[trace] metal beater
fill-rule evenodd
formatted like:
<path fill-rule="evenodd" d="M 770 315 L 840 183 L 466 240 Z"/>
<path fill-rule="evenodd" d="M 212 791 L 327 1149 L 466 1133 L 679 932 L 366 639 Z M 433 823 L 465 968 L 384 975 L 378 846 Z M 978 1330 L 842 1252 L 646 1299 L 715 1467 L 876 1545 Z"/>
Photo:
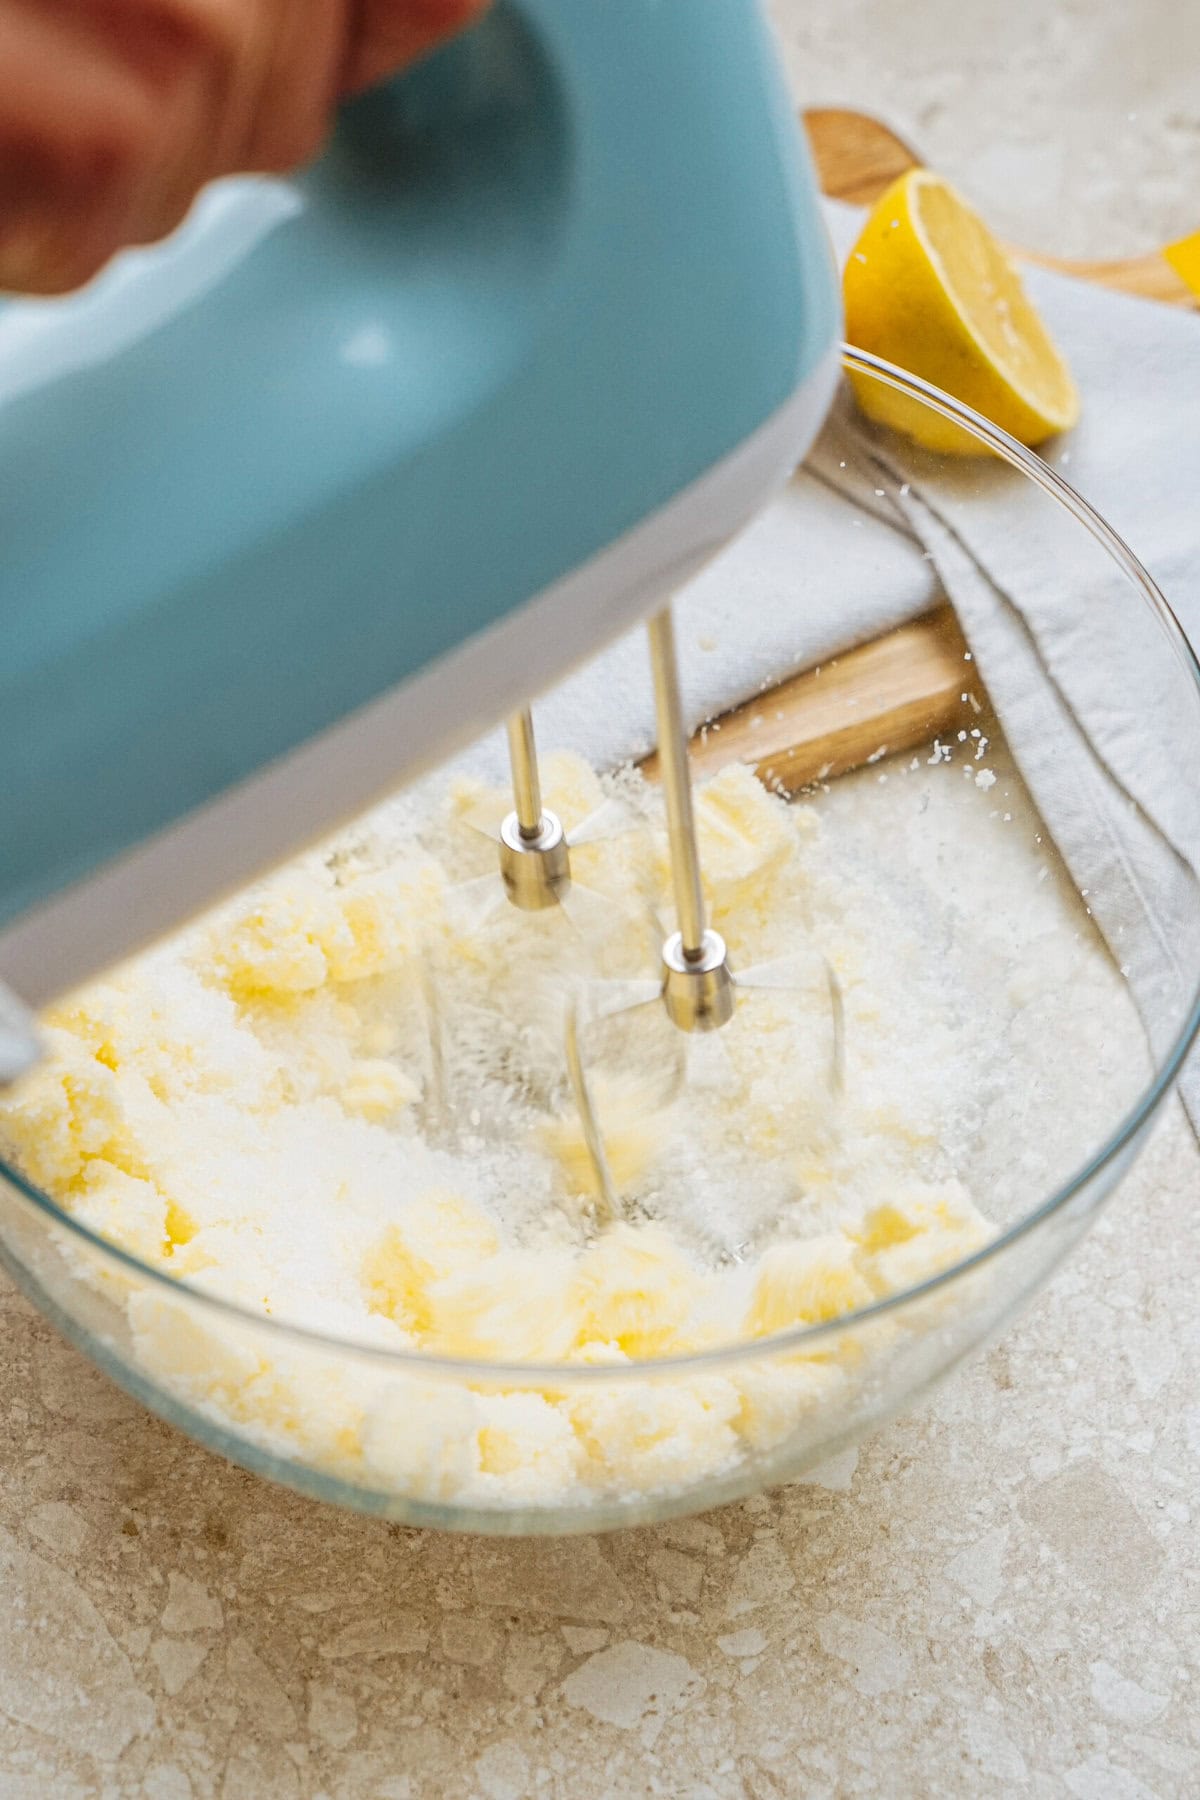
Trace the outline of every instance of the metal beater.
<path fill-rule="evenodd" d="M 653 616 L 647 624 L 678 928 L 663 941 L 661 994 L 668 1016 L 681 1031 L 709 1031 L 727 1023 L 734 1011 L 733 979 L 723 938 L 707 924 L 701 877 L 672 615 L 669 606 Z M 570 849 L 560 819 L 543 806 L 532 715 L 528 707 L 508 718 L 507 728 L 514 806 L 499 825 L 499 865 L 508 899 L 523 911 L 539 911 L 561 904 L 571 885 Z"/>
<path fill-rule="evenodd" d="M 610 1016 L 660 1002 L 673 1027 L 687 1034 L 716 1032 L 734 1017 L 739 990 L 800 988 L 805 973 L 793 957 L 756 965 L 735 976 L 723 936 L 709 924 L 704 896 L 672 612 L 668 605 L 647 622 L 676 925 L 661 941 L 659 972 L 653 980 L 605 984 L 617 990 L 601 1011 Z M 514 807 L 499 826 L 499 866 L 508 900 L 523 911 L 538 912 L 563 903 L 571 887 L 570 847 L 560 819 L 543 805 L 532 716 L 528 707 L 507 721 Z M 564 1050 L 570 1086 L 606 1218 L 619 1217 L 620 1204 L 580 1042 L 581 1019 L 577 997 L 569 996 L 566 1007 Z M 844 1058 L 844 1010 L 840 986 L 832 966 L 822 957 L 833 1031 L 829 1084 L 833 1097 L 841 1092 Z"/>

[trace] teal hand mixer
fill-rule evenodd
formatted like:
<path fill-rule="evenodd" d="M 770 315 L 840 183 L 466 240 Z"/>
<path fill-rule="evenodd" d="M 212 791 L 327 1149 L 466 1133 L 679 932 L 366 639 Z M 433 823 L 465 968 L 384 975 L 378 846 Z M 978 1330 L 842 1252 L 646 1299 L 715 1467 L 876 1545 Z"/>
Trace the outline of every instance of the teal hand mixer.
<path fill-rule="evenodd" d="M 661 953 L 666 1011 L 684 1029 L 720 1025 L 731 1005 L 723 944 L 703 918 L 668 596 L 754 513 L 805 452 L 831 399 L 837 363 L 837 293 L 810 169 L 755 0 L 505 0 L 466 37 L 345 111 L 322 160 L 292 181 L 247 178 L 210 189 L 172 241 L 122 257 L 79 296 L 0 307 L 0 525 L 4 626 L 0 665 L 0 1079 L 12 1078 L 35 1052 L 28 1013 L 193 915 L 507 715 L 515 802 L 500 831 L 500 877 L 513 904 L 537 910 L 570 883 L 570 846 L 540 798 L 529 699 L 636 620 L 648 618 L 678 920 Z"/>

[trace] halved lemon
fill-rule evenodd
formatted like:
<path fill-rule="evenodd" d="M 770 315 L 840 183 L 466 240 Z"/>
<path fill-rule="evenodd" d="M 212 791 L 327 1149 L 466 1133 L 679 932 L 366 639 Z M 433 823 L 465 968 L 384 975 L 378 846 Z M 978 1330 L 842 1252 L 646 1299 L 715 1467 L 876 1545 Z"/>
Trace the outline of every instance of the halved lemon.
<path fill-rule="evenodd" d="M 926 170 L 912 169 L 896 181 L 877 201 L 847 262 L 843 280 L 847 337 L 852 344 L 881 356 L 939 386 L 1027 444 L 1035 445 L 1075 424 L 1079 414 L 1078 396 L 1068 369 L 1001 248 L 982 221 L 948 183 Z M 978 454 L 981 447 L 953 425 L 868 376 L 851 376 L 861 408 L 869 417 L 896 429 L 927 448 L 953 454 Z"/>

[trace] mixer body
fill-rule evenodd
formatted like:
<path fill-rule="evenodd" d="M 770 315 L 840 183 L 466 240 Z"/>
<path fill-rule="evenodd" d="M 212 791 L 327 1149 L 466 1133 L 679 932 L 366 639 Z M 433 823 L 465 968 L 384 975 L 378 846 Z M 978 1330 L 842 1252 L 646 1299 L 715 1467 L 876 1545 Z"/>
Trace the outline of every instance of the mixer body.
<path fill-rule="evenodd" d="M 175 925 L 470 739 L 650 610 L 741 527 L 806 450 L 836 380 L 837 292 L 810 171 L 765 28 L 753 0 L 508 0 L 463 40 L 347 111 L 324 158 L 294 180 L 239 179 L 210 190 L 168 244 L 123 257 L 79 296 L 0 309 L 0 522 L 6 567 L 0 729 L 7 779 L 0 794 L 0 980 L 38 1006 Z"/>

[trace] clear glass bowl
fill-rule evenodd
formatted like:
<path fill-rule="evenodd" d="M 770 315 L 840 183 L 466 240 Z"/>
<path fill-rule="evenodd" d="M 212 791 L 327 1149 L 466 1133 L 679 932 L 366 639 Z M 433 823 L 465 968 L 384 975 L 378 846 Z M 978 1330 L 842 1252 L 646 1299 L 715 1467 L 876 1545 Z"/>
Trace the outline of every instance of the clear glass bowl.
<path fill-rule="evenodd" d="M 880 761 L 814 796 L 838 823 L 848 850 L 926 913 L 931 944 L 945 943 L 945 976 L 991 1019 L 991 1068 L 961 1172 L 996 1230 L 987 1245 L 944 1270 L 849 1315 L 691 1354 L 613 1365 L 468 1362 L 345 1341 L 258 1314 L 151 1267 L 88 1230 L 13 1168 L 0 1164 L 0 1257 L 20 1288 L 99 1366 L 161 1416 L 243 1466 L 325 1500 L 421 1526 L 510 1534 L 591 1531 L 711 1506 L 799 1475 L 868 1433 L 1004 1327 L 1085 1231 L 1142 1146 L 1200 1026 L 1200 920 L 1183 920 L 1171 980 L 1141 985 L 1139 1021 L 1123 977 L 1087 919 L 1103 897 L 1075 894 L 987 712 L 988 767 L 999 771 L 1003 808 L 969 779 L 954 799 L 938 755 Z M 1128 708 L 1127 669 L 1152 670 L 1156 706 L 1141 728 L 1168 750 L 1183 779 L 1200 765 L 1200 669 L 1165 600 L 1124 543 L 1047 463 L 935 389 L 853 349 L 845 363 L 857 380 L 881 382 L 963 428 L 980 455 L 939 460 L 878 435 L 880 456 L 896 456 L 920 492 L 935 492 L 952 521 L 994 504 L 1017 508 L 1043 580 L 1051 573 L 1065 594 L 1124 595 L 1103 613 L 1109 652 L 1092 690 Z M 477 1397 L 499 1393 L 550 1401 L 599 1434 L 618 1421 L 627 1452 L 621 1474 L 545 1504 L 532 1481 L 527 1498 L 493 1505 L 456 1499 L 455 1442 L 470 1440 Z M 1078 957 L 1048 955 L 1031 895 L 1038 886 L 1075 917 Z M 361 1420 L 386 1417 L 405 1450 L 387 1471 L 361 1454 Z M 1012 827 L 1040 861 L 1014 876 Z M 436 1419 L 437 1467 L 420 1449 Z M 1200 868 L 1200 841 L 1175 847 Z M 968 742 L 954 774 L 979 760 Z M 680 603 L 680 635 L 687 635 L 687 597 Z M 258 1401 L 270 1390 L 270 1426 Z M 978 907 L 963 903 L 974 878 Z"/>

